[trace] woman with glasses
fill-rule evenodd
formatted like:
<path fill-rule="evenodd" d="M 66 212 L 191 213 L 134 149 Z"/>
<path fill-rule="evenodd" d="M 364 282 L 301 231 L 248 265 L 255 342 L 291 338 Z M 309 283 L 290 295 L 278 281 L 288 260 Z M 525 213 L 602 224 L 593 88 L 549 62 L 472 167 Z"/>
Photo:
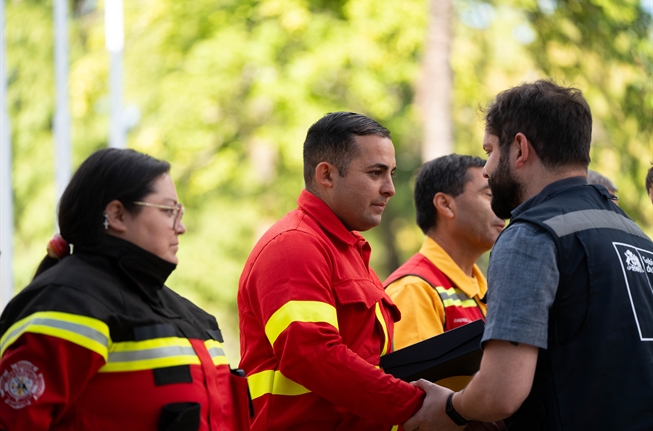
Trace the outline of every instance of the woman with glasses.
<path fill-rule="evenodd" d="M 187 231 L 181 219 L 185 210 L 179 202 L 168 163 L 131 150 L 103 149 L 92 154 L 79 168 L 61 197 L 58 213 L 60 231 L 47 246 L 48 255 L 43 259 L 31 284 L 11 301 L 0 317 L 0 430 L 90 430 L 99 431 L 132 430 L 189 431 L 249 429 L 249 404 L 246 379 L 240 376 L 240 370 L 230 370 L 222 346 L 223 341 L 216 319 L 166 287 L 164 283 L 176 266 L 180 235 Z"/>

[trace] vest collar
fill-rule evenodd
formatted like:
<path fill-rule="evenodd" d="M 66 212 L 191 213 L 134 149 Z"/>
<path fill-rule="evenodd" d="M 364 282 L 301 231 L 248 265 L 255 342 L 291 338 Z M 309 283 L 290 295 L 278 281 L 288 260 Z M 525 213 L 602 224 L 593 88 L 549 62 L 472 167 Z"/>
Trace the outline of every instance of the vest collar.
<path fill-rule="evenodd" d="M 546 186 L 541 192 L 525 201 L 511 212 L 511 219 L 516 217 L 531 208 L 535 207 L 560 192 L 569 188 L 588 184 L 586 177 L 572 177 L 556 181 Z"/>

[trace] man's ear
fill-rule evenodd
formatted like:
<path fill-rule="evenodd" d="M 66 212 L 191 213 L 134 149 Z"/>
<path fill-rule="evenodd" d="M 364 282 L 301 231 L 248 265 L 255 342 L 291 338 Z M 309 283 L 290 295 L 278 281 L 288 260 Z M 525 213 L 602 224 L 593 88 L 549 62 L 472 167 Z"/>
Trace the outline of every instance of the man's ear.
<path fill-rule="evenodd" d="M 112 200 L 105 208 L 104 214 L 105 216 L 105 223 L 108 222 L 108 228 L 105 230 L 112 230 L 121 233 L 126 231 L 126 225 L 124 219 L 127 211 L 123 205 L 119 200 Z"/>
<path fill-rule="evenodd" d="M 453 197 L 447 194 L 440 192 L 435 194 L 433 199 L 433 203 L 436 213 L 436 219 L 438 215 L 448 219 L 453 219 L 455 215 L 455 201 Z"/>
<path fill-rule="evenodd" d="M 516 134 L 514 144 L 516 146 L 517 156 L 515 163 L 515 167 L 518 168 L 522 167 L 525 163 L 531 160 L 535 154 L 533 150 L 532 145 L 528 139 L 523 133 L 520 132 Z"/>
<path fill-rule="evenodd" d="M 333 188 L 334 184 L 334 177 L 339 175 L 337 168 L 333 165 L 327 162 L 321 162 L 316 166 L 315 171 L 315 180 L 316 184 L 328 188 Z"/>

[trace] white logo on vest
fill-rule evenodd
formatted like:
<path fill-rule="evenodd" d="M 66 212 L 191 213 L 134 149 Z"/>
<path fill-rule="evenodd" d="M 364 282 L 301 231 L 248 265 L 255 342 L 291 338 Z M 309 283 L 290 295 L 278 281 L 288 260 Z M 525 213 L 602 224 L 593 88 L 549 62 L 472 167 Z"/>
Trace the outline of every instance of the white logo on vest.
<path fill-rule="evenodd" d="M 644 256 L 643 255 L 642 259 L 646 265 L 646 272 L 649 273 L 653 274 L 653 260 L 652 258 L 648 258 Z"/>
<path fill-rule="evenodd" d="M 5 370 L 0 379 L 0 398 L 3 398 L 7 404 L 16 409 L 22 408 L 31 404 L 39 398 L 44 392 L 45 385 L 42 373 L 38 372 L 38 368 L 28 361 L 23 360 L 11 365 L 11 370 Z"/>
<path fill-rule="evenodd" d="M 649 250 L 634 246 L 629 244 L 614 242 L 613 245 L 619 259 L 623 274 L 625 286 L 625 291 L 622 293 L 627 296 L 632 309 L 640 340 L 647 342 L 653 342 L 653 313 L 650 312 L 653 308 L 653 250 Z"/>
<path fill-rule="evenodd" d="M 627 266 L 627 270 L 641 273 L 645 272 L 640 261 L 636 255 L 630 250 L 626 250 L 625 254 Z"/>

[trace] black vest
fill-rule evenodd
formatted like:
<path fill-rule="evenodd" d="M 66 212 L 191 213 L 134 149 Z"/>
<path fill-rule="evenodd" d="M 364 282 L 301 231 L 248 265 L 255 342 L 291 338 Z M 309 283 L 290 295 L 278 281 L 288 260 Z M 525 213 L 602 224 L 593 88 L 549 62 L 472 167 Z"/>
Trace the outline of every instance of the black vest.
<path fill-rule="evenodd" d="M 540 349 L 532 391 L 518 412 L 506 421 L 510 430 L 617 430 L 622 431 L 653 430 L 653 243 L 632 220 L 610 200 L 612 196 L 602 186 L 592 186 L 577 177 L 556 183 L 534 198 L 537 202 L 511 220 L 511 226 L 520 223 L 533 223 L 550 234 L 556 245 L 560 278 L 557 293 L 549 314 L 548 349 Z"/>

